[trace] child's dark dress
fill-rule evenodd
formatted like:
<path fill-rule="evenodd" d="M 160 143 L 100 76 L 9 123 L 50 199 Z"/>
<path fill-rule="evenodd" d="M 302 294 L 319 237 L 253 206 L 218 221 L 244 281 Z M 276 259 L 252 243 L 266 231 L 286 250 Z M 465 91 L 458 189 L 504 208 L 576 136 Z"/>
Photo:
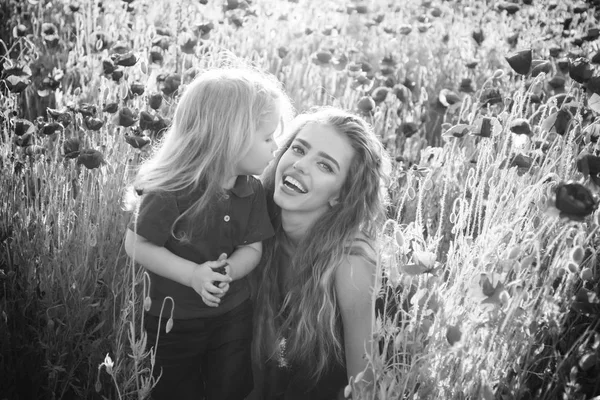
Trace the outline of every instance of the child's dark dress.
<path fill-rule="evenodd" d="M 208 307 L 193 289 L 148 271 L 151 279 L 150 291 L 151 305 L 145 319 L 145 327 L 148 334 L 148 348 L 153 347 L 159 336 L 156 358 L 155 375 L 160 374 L 162 367 L 162 376 L 152 393 L 153 399 L 243 399 L 252 389 L 252 373 L 250 357 L 250 343 L 252 339 L 252 319 L 253 311 L 246 277 L 231 283 L 230 288 L 218 307 Z M 207 209 L 208 220 L 204 223 L 207 229 L 202 230 L 200 224 L 195 221 L 186 220 L 178 222 L 174 230 L 177 235 L 184 229 L 189 232 L 189 242 L 183 242 L 171 234 L 171 226 L 178 217 L 190 207 L 201 194 L 200 190 L 174 193 L 156 192 L 144 194 L 136 218 L 132 218 L 129 228 L 155 245 L 164 247 L 176 255 L 198 264 L 217 260 L 220 254 L 232 255 L 237 246 L 260 242 L 274 234 L 267 211 L 265 195 L 260 181 L 250 176 L 240 176 L 231 190 L 227 191 L 225 196 L 212 202 Z M 171 315 L 174 321 L 172 330 L 165 334 L 165 326 Z M 174 304 L 167 297 L 174 299 Z"/>

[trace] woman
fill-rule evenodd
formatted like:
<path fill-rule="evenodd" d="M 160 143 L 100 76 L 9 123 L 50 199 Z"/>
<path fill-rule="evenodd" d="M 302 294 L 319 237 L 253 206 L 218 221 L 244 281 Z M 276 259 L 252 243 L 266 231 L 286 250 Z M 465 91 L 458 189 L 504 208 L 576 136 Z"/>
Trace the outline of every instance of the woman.
<path fill-rule="evenodd" d="M 334 399 L 342 393 L 350 377 L 355 377 L 366 368 L 365 354 L 371 347 L 373 303 L 372 292 L 375 280 L 375 241 L 378 228 L 385 217 L 385 184 L 390 162 L 385 150 L 369 126 L 363 119 L 338 109 L 328 107 L 297 117 L 293 122 L 290 136 L 263 177 L 264 184 L 271 207 L 275 237 L 264 242 L 263 258 L 257 269 L 258 282 L 255 310 L 255 361 L 262 369 L 263 383 L 258 382 L 258 399 Z M 363 384 L 368 385 L 372 377 L 368 369 L 363 376 Z"/>

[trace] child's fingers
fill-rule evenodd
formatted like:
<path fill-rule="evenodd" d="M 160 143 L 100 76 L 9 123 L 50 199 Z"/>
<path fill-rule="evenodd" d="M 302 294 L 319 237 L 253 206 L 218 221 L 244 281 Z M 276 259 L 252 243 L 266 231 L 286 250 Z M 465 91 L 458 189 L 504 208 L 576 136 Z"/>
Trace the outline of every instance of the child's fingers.
<path fill-rule="evenodd" d="M 206 289 L 204 289 L 201 295 L 206 304 L 210 306 L 216 306 L 220 303 L 220 299 L 211 293 Z"/>
<path fill-rule="evenodd" d="M 224 275 L 217 272 L 216 272 L 211 275 L 211 279 L 213 282 L 214 283 L 215 281 L 220 282 L 224 282 L 228 283 L 231 282 L 232 278 L 228 275 Z"/>
<path fill-rule="evenodd" d="M 226 253 L 222 253 L 218 258 L 217 262 L 218 261 L 225 261 L 227 258 L 228 257 Z"/>

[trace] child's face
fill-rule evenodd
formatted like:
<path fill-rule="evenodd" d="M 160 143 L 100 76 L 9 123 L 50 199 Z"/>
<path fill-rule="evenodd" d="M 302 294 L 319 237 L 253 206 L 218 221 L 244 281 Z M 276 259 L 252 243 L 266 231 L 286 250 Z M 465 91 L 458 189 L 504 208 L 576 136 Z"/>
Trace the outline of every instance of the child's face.
<path fill-rule="evenodd" d="M 273 137 L 280 123 L 280 111 L 277 109 L 264 117 L 258 128 L 250 145 L 249 151 L 246 154 L 238 163 L 236 169 L 238 175 L 260 175 L 274 157 L 274 153 L 277 149 L 277 145 Z"/>

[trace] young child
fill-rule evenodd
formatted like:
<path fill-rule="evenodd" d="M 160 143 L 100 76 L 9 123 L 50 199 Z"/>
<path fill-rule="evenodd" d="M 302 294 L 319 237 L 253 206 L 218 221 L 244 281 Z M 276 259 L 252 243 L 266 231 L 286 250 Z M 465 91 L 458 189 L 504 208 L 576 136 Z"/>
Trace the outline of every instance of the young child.
<path fill-rule="evenodd" d="M 250 355 L 253 313 L 246 276 L 258 263 L 262 252 L 262 241 L 274 234 L 267 212 L 265 195 L 261 183 L 252 175 L 260 175 L 273 157 L 276 146 L 273 136 L 287 110 L 291 110 L 289 99 L 275 78 L 251 69 L 231 69 L 208 70 L 195 78 L 185 90 L 177 106 L 172 125 L 153 155 L 141 166 L 133 184 L 135 191 L 142 196 L 126 233 L 125 248 L 128 255 L 145 267 L 151 278 L 150 293 L 151 305 L 145 319 L 149 347 L 154 345 L 158 334 L 154 373 L 161 376 L 152 392 L 153 399 L 204 399 L 211 400 L 242 399 L 252 390 L 253 382 Z M 170 333 L 165 333 L 166 323 L 172 315 L 174 322 Z M 212 270 L 226 266 L 226 275 Z"/>

